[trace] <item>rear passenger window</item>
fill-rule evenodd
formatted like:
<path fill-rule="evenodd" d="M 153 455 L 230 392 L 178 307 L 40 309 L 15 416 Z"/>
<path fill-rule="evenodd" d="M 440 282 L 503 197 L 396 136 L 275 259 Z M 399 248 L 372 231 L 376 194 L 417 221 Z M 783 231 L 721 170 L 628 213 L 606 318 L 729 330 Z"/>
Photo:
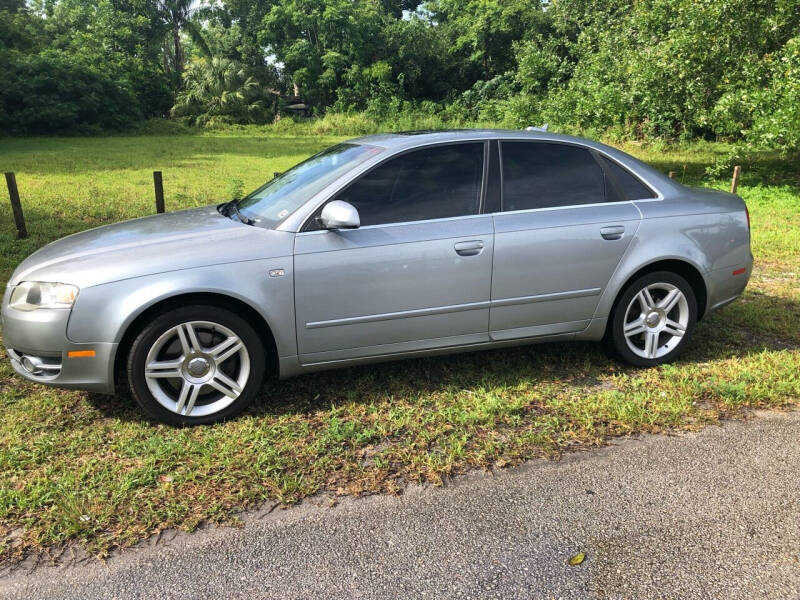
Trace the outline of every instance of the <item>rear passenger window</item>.
<path fill-rule="evenodd" d="M 503 211 L 510 211 L 597 203 L 606 201 L 604 172 L 587 149 L 567 144 L 519 141 L 503 141 L 501 146 L 503 169 Z"/>
<path fill-rule="evenodd" d="M 618 186 L 625 195 L 627 200 L 637 200 L 654 198 L 655 196 L 653 192 L 633 175 L 620 165 L 604 156 L 600 157 L 609 171 L 610 171 Z"/>

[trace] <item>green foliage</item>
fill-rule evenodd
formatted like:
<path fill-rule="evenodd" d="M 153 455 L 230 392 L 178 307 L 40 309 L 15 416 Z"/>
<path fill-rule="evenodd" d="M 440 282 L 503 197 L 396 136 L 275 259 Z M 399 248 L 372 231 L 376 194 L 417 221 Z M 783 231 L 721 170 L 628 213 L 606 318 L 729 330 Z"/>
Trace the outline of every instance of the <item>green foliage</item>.
<path fill-rule="evenodd" d="M 550 12 L 556 28 L 569 42 L 563 47 L 562 64 L 573 65 L 566 84 L 561 73 L 540 99 L 539 109 L 546 120 L 556 123 L 568 122 L 600 130 L 619 128 L 628 135 L 640 137 L 708 137 L 718 133 L 732 133 L 715 127 L 715 106 L 725 96 L 738 96 L 751 87 L 763 88 L 773 54 L 780 51 L 800 25 L 800 14 L 795 0 L 768 2 L 757 0 L 648 0 L 631 4 L 621 0 L 593 4 L 578 0 L 560 0 L 554 3 Z"/>
<path fill-rule="evenodd" d="M 301 88 L 308 99 L 319 106 L 328 106 L 337 100 L 337 89 L 343 84 L 369 86 L 369 80 L 375 76 L 368 71 L 362 73 L 361 68 L 370 68 L 375 61 L 370 59 L 382 53 L 382 25 L 386 16 L 376 2 L 353 2 L 349 0 L 290 0 L 272 6 L 264 18 L 259 40 L 271 50 L 283 65 L 289 79 Z M 343 103 L 348 101 L 346 91 Z M 351 71 L 354 66 L 359 70 Z"/>
<path fill-rule="evenodd" d="M 777 148 L 789 153 L 800 145 L 798 88 L 799 0 L 401 0 L 229 0 L 222 2 L 175 0 L 1 0 L 0 5 L 0 61 L 14 82 L 22 72 L 36 78 L 31 66 L 42 65 L 41 80 L 53 75 L 45 57 L 58 54 L 58 67 L 89 73 L 124 96 L 132 95 L 130 110 L 96 117 L 91 122 L 124 125 L 137 115 L 148 118 L 181 114 L 189 123 L 269 123 L 275 115 L 274 95 L 299 96 L 317 119 L 332 111 L 352 121 L 354 112 L 394 130 L 397 123 L 430 121 L 443 124 L 489 121 L 515 127 L 547 122 L 559 130 L 622 139 L 719 139 L 736 142 L 730 155 L 716 167 L 723 170 L 732 161 L 746 161 L 757 148 Z M 75 126 L 76 119 L 44 125 L 14 118 L 17 105 L 6 103 L 0 111 L 4 131 L 63 131 Z M 82 112 L 73 105 L 63 107 L 66 115 Z M 117 111 L 114 97 L 102 111 Z M 53 107 L 46 113 L 59 120 L 61 113 Z"/>
<path fill-rule="evenodd" d="M 231 123 L 239 124 L 271 122 L 276 113 L 278 100 L 276 95 L 263 87 L 250 75 L 242 64 L 230 59 L 220 58 L 198 59 L 189 64 L 184 73 L 184 87 L 178 95 L 172 111 L 173 116 L 186 118 L 189 122 L 201 126 Z"/>
<path fill-rule="evenodd" d="M 766 74 L 743 89 L 733 90 L 723 95 L 714 108 L 713 117 L 715 128 L 720 134 L 742 138 L 740 142 L 719 166 L 724 167 L 735 161 L 745 160 L 753 151 L 771 148 L 779 149 L 786 153 L 800 147 L 800 35 L 788 40 L 780 52 L 766 58 Z"/>
<path fill-rule="evenodd" d="M 28 132 L 35 133 L 91 133 L 106 129 L 121 129 L 129 126 L 142 118 L 136 98 L 130 88 L 119 84 L 96 70 L 77 64 L 60 53 L 51 51 L 41 55 L 26 55 L 15 52 L 9 52 L 0 57 L 0 69 L 5 75 L 3 85 L 0 89 L 0 130 L 12 134 Z"/>

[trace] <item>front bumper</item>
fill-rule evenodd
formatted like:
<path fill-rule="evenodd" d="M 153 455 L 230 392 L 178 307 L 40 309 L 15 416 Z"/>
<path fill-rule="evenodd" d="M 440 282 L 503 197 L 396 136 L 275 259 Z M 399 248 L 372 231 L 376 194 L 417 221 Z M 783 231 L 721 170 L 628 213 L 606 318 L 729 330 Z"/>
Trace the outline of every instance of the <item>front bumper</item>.
<path fill-rule="evenodd" d="M 67 337 L 67 324 L 71 311 L 67 309 L 46 309 L 30 311 L 20 311 L 8 308 L 8 293 L 3 302 L 1 317 L 3 340 L 13 368 L 22 377 L 46 385 L 105 393 L 114 393 L 114 359 L 118 343 L 73 343 Z M 94 356 L 69 357 L 69 352 L 93 350 Z"/>

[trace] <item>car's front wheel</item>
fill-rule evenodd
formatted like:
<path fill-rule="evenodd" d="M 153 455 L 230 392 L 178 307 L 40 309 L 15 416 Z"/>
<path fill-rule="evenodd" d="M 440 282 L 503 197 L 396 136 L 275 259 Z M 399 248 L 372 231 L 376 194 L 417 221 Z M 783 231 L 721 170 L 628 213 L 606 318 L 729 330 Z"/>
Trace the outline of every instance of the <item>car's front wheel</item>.
<path fill-rule="evenodd" d="M 134 398 L 145 411 L 157 420 L 173 425 L 209 424 L 239 415 L 252 401 L 262 385 L 265 368 L 265 354 L 263 345 L 256 331 L 241 317 L 223 308 L 212 306 L 190 306 L 173 310 L 156 318 L 141 331 L 132 344 L 127 363 L 128 378 Z"/>
<path fill-rule="evenodd" d="M 624 361 L 634 365 L 645 367 L 658 365 L 674 360 L 685 347 L 693 333 L 697 317 L 697 302 L 692 288 L 684 278 L 672 272 L 662 271 L 643 275 L 629 285 L 616 303 L 612 316 L 609 333 L 614 348 Z"/>

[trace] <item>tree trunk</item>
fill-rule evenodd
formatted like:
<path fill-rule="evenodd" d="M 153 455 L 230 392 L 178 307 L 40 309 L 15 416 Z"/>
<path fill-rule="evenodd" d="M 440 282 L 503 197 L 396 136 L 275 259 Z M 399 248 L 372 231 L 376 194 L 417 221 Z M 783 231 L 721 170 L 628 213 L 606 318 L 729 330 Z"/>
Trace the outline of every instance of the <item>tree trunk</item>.
<path fill-rule="evenodd" d="M 173 34 L 174 56 L 174 65 L 175 71 L 180 81 L 184 66 L 184 60 L 180 36 L 180 29 L 177 21 L 173 20 Z"/>

